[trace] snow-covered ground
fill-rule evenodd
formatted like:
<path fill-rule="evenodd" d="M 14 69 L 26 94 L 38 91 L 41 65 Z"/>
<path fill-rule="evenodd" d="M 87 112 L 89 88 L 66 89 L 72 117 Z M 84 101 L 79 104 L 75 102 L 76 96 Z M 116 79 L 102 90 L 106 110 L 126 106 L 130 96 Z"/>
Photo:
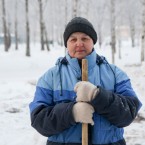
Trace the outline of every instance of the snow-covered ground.
<path fill-rule="evenodd" d="M 45 51 L 43 52 L 40 51 L 40 45 L 31 45 L 31 52 L 32 56 L 30 58 L 25 56 L 25 45 L 21 45 L 18 51 L 15 51 L 13 46 L 8 53 L 4 52 L 4 48 L 0 44 L 0 145 L 45 145 L 47 139 L 39 134 L 31 127 L 30 120 L 29 109 L 28 104 L 32 101 L 35 89 L 35 85 L 38 78 L 48 69 L 55 64 L 56 59 L 60 56 L 64 56 L 64 48 L 62 48 L 57 45 L 53 48 L 52 47 L 50 52 Z M 139 58 L 140 50 L 137 48 L 127 48 L 125 47 L 122 51 L 122 60 L 116 59 L 116 64 L 120 67 L 129 75 L 132 81 L 132 84 L 135 90 L 143 104 L 145 103 L 145 70 L 145 63 L 140 64 Z M 127 145 L 145 145 L 145 107 L 143 106 L 139 112 L 139 116 L 130 126 L 125 128 L 125 137 L 127 141 Z M 109 62 L 111 61 L 111 53 L 109 47 L 101 50 L 96 49 L 99 53 L 105 55 Z"/>

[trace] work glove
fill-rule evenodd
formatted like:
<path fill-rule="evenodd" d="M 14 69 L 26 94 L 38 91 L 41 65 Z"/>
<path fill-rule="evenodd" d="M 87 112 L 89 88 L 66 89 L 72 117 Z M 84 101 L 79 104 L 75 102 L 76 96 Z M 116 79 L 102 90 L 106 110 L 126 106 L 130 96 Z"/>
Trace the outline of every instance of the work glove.
<path fill-rule="evenodd" d="M 77 95 L 76 100 L 78 102 L 90 102 L 96 97 L 99 92 L 99 88 L 96 88 L 98 87 L 89 82 L 84 81 L 80 81 L 82 82 L 79 82 L 75 85 L 74 90 L 76 93 L 76 97 Z"/>
<path fill-rule="evenodd" d="M 92 118 L 93 117 L 94 109 L 90 104 L 83 102 L 78 102 L 75 104 L 74 105 L 72 110 L 75 122 L 85 123 L 89 124 L 94 125 L 94 122 Z"/>

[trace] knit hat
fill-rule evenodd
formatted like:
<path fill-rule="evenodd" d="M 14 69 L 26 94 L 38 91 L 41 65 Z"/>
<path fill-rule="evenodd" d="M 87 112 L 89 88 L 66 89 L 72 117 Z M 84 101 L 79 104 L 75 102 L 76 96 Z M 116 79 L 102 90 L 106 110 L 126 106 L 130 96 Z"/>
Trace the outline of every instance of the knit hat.
<path fill-rule="evenodd" d="M 92 38 L 94 45 L 97 41 L 97 34 L 93 26 L 87 19 L 80 17 L 76 17 L 74 18 L 68 23 L 66 27 L 63 35 L 64 39 L 64 44 L 66 48 L 67 46 L 67 41 L 71 34 L 75 32 L 82 32 L 86 34 Z"/>

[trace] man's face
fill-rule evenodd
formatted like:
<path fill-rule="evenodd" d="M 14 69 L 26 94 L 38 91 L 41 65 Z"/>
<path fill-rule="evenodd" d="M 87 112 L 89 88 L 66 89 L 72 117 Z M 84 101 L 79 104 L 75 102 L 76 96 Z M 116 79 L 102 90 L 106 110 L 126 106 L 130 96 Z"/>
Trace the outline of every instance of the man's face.
<path fill-rule="evenodd" d="M 73 58 L 83 59 L 84 58 L 92 52 L 93 46 L 94 46 L 93 41 L 90 36 L 87 35 L 87 34 L 80 32 L 74 32 L 76 33 L 72 33 L 69 38 L 67 42 L 67 47 L 69 55 Z"/>

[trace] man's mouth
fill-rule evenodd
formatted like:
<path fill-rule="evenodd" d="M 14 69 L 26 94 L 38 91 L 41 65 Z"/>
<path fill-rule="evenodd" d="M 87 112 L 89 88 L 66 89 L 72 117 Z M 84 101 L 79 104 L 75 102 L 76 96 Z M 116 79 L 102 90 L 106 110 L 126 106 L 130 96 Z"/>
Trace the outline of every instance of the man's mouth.
<path fill-rule="evenodd" d="M 85 51 L 83 50 L 78 50 L 75 52 L 79 52 L 80 53 Z"/>

